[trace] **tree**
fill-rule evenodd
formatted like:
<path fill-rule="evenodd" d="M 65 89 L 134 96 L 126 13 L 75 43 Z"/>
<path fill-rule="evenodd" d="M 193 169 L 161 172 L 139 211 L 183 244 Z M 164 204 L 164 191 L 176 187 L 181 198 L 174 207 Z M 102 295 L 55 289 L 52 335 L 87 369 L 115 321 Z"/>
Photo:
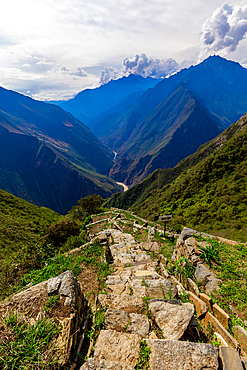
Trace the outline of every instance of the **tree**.
<path fill-rule="evenodd" d="M 103 204 L 104 200 L 100 195 L 90 195 L 79 200 L 78 201 L 76 206 L 73 206 L 69 213 L 73 215 L 74 218 L 79 218 L 77 219 L 83 220 L 92 214 L 100 213 L 101 211 L 101 205 Z"/>

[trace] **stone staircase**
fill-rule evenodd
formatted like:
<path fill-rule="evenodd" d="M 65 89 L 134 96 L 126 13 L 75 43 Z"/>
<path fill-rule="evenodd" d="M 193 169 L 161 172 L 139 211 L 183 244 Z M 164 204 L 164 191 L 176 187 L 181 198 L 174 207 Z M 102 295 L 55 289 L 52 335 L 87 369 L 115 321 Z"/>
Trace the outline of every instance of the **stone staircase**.
<path fill-rule="evenodd" d="M 113 261 L 114 271 L 106 280 L 107 294 L 98 294 L 95 309 L 103 308 L 105 312 L 105 320 L 104 329 L 100 331 L 94 347 L 93 357 L 88 358 L 79 370 L 96 370 L 100 369 L 123 370 L 137 369 L 166 370 L 187 370 L 191 369 L 200 370 L 205 369 L 216 370 L 220 367 L 218 350 L 212 344 L 188 342 L 187 337 L 198 337 L 194 306 L 190 303 L 183 303 L 178 299 L 178 290 L 181 290 L 181 284 L 174 282 L 160 274 L 160 262 L 154 259 L 145 251 L 141 247 L 141 243 L 137 243 L 132 235 L 113 229 L 108 229 L 107 232 L 114 241 L 110 248 Z"/>

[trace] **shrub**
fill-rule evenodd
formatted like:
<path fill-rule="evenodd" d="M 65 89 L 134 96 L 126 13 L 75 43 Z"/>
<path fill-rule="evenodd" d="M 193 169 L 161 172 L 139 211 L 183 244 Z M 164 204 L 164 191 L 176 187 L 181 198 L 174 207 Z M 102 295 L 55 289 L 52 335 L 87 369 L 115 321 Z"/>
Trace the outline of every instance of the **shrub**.
<path fill-rule="evenodd" d="M 78 223 L 74 220 L 66 219 L 66 218 L 50 226 L 47 231 L 43 238 L 44 243 L 48 244 L 52 244 L 55 248 L 59 249 L 67 240 L 69 237 L 79 235 L 80 231 L 80 227 Z"/>

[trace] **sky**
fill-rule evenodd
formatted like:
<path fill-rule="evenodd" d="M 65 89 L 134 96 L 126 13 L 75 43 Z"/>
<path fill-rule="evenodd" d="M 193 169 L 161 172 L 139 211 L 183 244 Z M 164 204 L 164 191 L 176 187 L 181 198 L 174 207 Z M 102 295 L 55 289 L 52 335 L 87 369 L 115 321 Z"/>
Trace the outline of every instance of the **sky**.
<path fill-rule="evenodd" d="M 9 89 L 14 90 L 38 100 L 67 100 L 86 88 L 96 87 L 109 81 L 131 73 L 158 78 L 162 78 L 191 65 L 198 63 L 210 55 L 216 54 L 239 63 L 247 68 L 247 0 L 232 3 L 219 0 L 62 0 L 9 0 L 2 2 L 0 14 L 0 86 Z"/>

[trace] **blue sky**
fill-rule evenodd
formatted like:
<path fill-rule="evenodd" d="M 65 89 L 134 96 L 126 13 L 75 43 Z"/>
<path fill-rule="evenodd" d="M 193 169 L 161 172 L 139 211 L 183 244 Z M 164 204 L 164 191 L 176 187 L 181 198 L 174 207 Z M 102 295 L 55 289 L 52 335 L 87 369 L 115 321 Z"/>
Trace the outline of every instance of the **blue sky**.
<path fill-rule="evenodd" d="M 139 73 L 144 76 L 161 77 L 187 66 L 195 64 L 211 54 L 217 54 L 239 62 L 247 67 L 247 41 L 245 37 L 247 33 L 247 0 L 234 3 L 227 3 L 219 0 L 132 0 L 9 0 L 1 4 L 0 21 L 0 86 L 17 91 L 37 99 L 46 100 L 68 99 L 83 89 L 105 83 L 111 78 L 117 78 L 130 73 Z"/>

